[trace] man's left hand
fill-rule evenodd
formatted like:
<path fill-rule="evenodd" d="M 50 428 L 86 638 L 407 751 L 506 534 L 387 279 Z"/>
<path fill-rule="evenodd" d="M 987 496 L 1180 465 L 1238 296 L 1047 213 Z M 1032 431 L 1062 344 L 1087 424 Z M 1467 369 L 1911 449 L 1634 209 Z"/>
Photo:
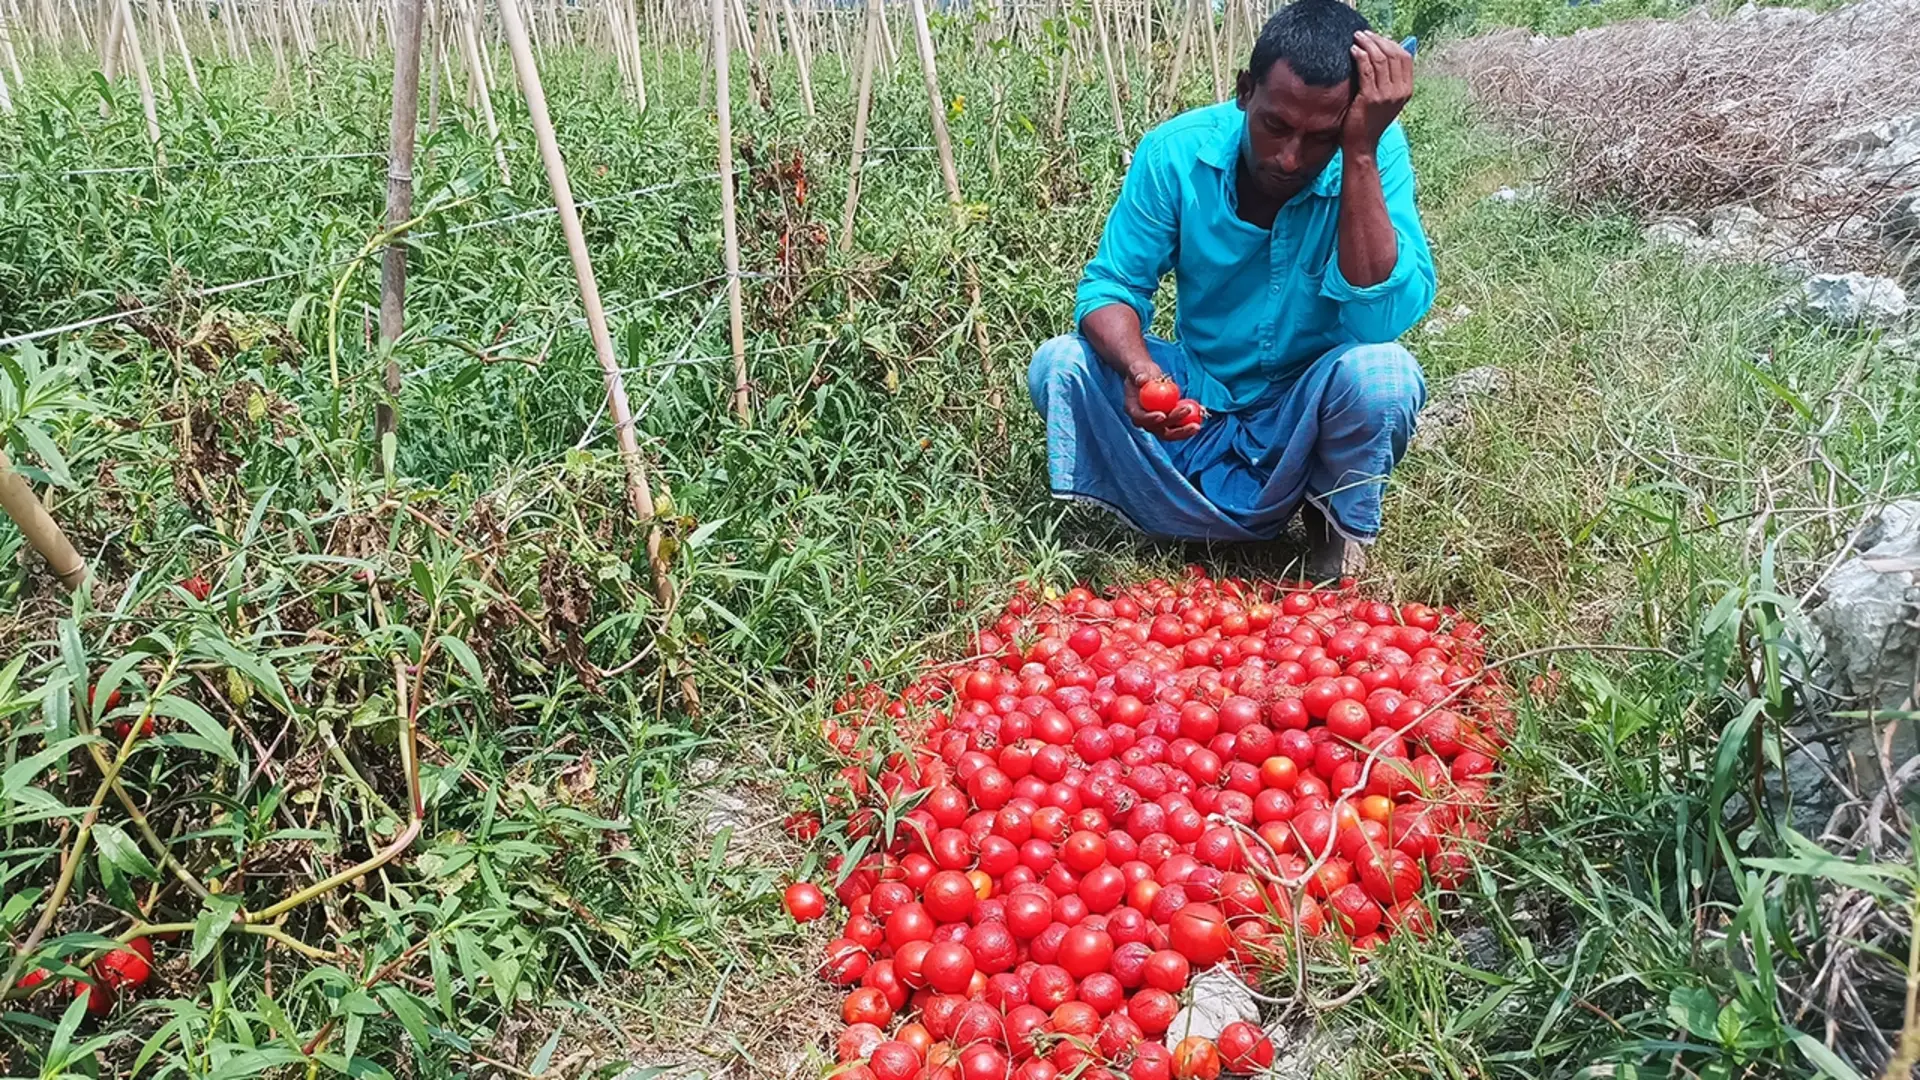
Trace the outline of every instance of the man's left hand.
<path fill-rule="evenodd" d="M 1352 53 L 1358 76 L 1359 89 L 1348 109 L 1341 136 L 1341 149 L 1348 154 L 1371 155 L 1376 149 L 1380 137 L 1397 117 L 1411 97 L 1413 85 L 1412 55 L 1397 42 L 1371 31 L 1358 31 Z"/>

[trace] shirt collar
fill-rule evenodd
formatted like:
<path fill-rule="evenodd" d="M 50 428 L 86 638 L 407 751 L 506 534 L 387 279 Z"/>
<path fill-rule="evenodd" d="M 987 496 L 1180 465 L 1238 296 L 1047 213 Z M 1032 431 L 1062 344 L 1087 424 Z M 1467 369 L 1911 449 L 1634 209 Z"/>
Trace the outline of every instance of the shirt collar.
<path fill-rule="evenodd" d="M 1226 125 L 1220 137 L 1202 146 L 1197 155 L 1201 162 L 1229 174 L 1235 170 L 1245 123 L 1244 114 L 1235 108 L 1233 115 L 1238 122 Z M 1317 197 L 1338 197 L 1341 190 L 1342 154 L 1338 150 L 1314 182 L 1295 196 L 1295 201 L 1307 193 Z"/>

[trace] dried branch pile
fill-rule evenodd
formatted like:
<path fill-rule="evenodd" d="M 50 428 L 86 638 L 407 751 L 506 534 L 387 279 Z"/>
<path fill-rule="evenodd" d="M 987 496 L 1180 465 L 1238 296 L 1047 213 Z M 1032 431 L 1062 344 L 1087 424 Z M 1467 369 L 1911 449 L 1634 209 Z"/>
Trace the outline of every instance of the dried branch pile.
<path fill-rule="evenodd" d="M 1723 19 L 1700 13 L 1678 21 L 1629 21 L 1554 39 L 1515 31 L 1464 41 L 1444 49 L 1438 63 L 1464 80 L 1493 117 L 1546 148 L 1555 164 L 1550 183 L 1559 197 L 1575 204 L 1614 202 L 1646 215 L 1701 215 L 1729 203 L 1751 203 L 1764 213 L 1795 258 L 1871 270 L 1890 262 L 1885 220 L 1901 193 L 1920 187 L 1920 4 L 1912 0 L 1870 0 L 1832 13 L 1748 6 Z"/>

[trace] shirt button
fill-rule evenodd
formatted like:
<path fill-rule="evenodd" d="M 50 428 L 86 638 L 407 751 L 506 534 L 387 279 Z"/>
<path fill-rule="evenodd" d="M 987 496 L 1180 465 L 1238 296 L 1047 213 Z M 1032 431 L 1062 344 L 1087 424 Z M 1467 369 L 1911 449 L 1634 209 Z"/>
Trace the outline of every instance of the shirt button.
<path fill-rule="evenodd" d="M 1278 283 L 1272 283 L 1269 290 L 1271 294 L 1277 294 L 1279 287 Z"/>

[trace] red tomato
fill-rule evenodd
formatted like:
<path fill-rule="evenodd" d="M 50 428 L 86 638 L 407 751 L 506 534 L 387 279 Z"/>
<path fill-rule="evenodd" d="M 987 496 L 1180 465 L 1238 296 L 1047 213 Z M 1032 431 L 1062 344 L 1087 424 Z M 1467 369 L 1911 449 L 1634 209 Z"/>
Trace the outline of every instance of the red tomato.
<path fill-rule="evenodd" d="M 921 1069 L 922 1056 L 915 1047 L 904 1041 L 894 1040 L 881 1043 L 873 1049 L 867 1063 L 876 1080 L 912 1080 Z"/>
<path fill-rule="evenodd" d="M 1275 1048 L 1270 1038 L 1259 1027 L 1244 1021 L 1236 1021 L 1224 1028 L 1219 1037 L 1217 1046 L 1224 1068 L 1235 1073 L 1252 1073 L 1270 1066 L 1275 1059 Z"/>
<path fill-rule="evenodd" d="M 1221 1057 L 1213 1042 L 1201 1036 L 1190 1036 L 1181 1040 L 1174 1048 L 1172 1058 L 1172 1075 L 1178 1080 L 1216 1080 L 1220 1075 L 1222 1067 Z"/>
<path fill-rule="evenodd" d="M 1113 954 L 1114 947 L 1111 937 L 1104 931 L 1083 924 L 1069 929 L 1062 940 L 1059 953 L 1059 965 L 1069 974 L 1078 979 L 1107 969 Z"/>
<path fill-rule="evenodd" d="M 1138 395 L 1141 408 L 1150 412 L 1165 413 L 1172 409 L 1178 402 L 1181 396 L 1178 386 L 1169 378 L 1161 378 L 1146 383 L 1139 388 Z"/>
<path fill-rule="evenodd" d="M 1222 960 L 1232 948 L 1232 934 L 1223 911 L 1211 904 L 1195 903 L 1180 908 L 1168 923 L 1169 940 L 1172 948 L 1187 958 L 1192 964 L 1207 967 Z"/>
<path fill-rule="evenodd" d="M 960 994 L 966 991 L 976 969 L 974 958 L 966 946 L 957 942 L 938 942 L 930 947 L 923 962 L 922 968 L 928 986 L 937 992 L 945 994 Z"/>
<path fill-rule="evenodd" d="M 146 938 L 138 938 L 104 955 L 94 966 L 93 975 L 108 991 L 116 992 L 140 987 L 148 981 L 152 971 L 153 947 Z"/>
<path fill-rule="evenodd" d="M 865 1023 L 884 1028 L 891 1021 L 894 1011 L 883 992 L 875 988 L 862 987 L 854 990 L 843 1000 L 842 1011 L 843 1021 L 849 1024 Z"/>
<path fill-rule="evenodd" d="M 836 1058 L 842 1064 L 870 1058 L 874 1050 L 886 1041 L 885 1035 L 877 1026 L 866 1023 L 857 1023 L 844 1028 L 836 1040 Z"/>
<path fill-rule="evenodd" d="M 837 985 L 853 985 L 863 977 L 870 965 L 870 957 L 868 952 L 851 939 L 839 938 L 829 943 L 826 949 L 826 958 L 821 969 L 824 977 Z"/>

